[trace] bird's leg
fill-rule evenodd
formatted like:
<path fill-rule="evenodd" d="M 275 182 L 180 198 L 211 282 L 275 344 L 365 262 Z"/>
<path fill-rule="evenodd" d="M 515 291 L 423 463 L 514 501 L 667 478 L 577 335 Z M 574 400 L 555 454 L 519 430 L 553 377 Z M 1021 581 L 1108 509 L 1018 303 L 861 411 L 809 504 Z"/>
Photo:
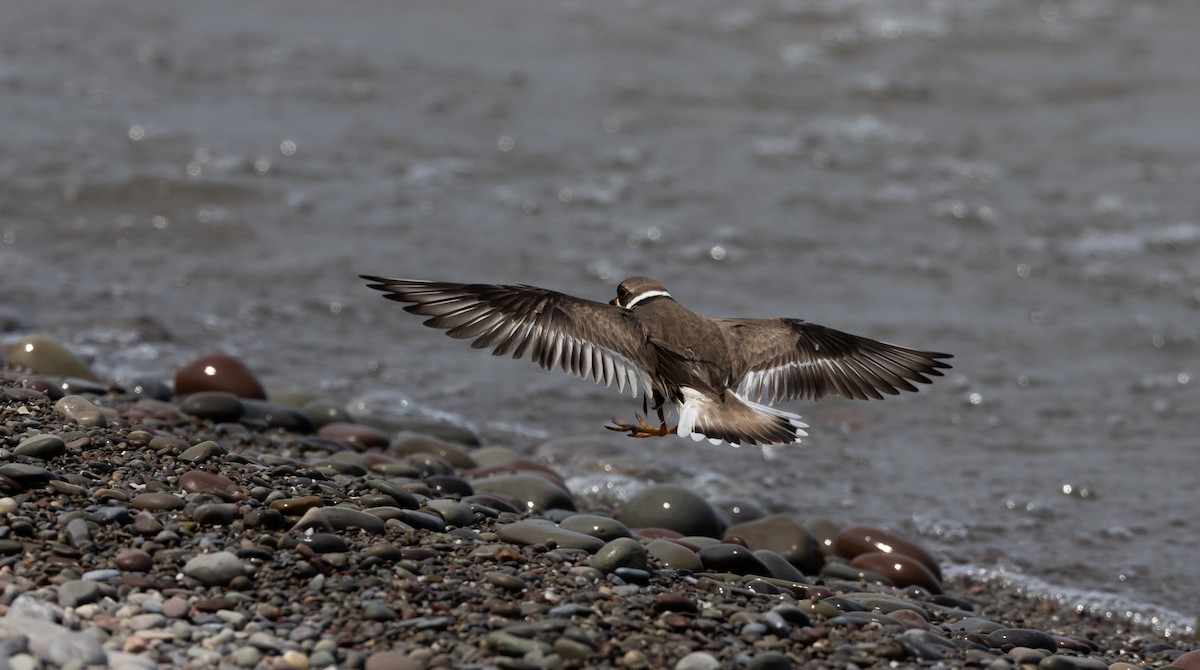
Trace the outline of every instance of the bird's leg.
<path fill-rule="evenodd" d="M 633 424 L 612 419 L 613 425 L 605 425 L 607 429 L 619 432 L 628 432 L 631 437 L 640 438 L 663 436 L 676 433 L 676 427 L 668 428 L 661 402 L 655 409 L 661 424 L 657 427 L 649 423 L 639 414 L 635 414 L 637 423 Z"/>

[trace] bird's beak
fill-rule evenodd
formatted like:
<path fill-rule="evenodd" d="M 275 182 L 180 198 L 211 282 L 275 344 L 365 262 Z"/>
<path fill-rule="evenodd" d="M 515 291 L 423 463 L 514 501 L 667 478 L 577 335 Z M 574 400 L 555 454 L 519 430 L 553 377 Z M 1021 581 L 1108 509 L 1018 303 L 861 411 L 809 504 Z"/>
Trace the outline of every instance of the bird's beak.
<path fill-rule="evenodd" d="M 609 304 L 612 305 L 617 306 L 618 304 L 618 300 L 619 299 L 615 298 L 611 300 Z"/>

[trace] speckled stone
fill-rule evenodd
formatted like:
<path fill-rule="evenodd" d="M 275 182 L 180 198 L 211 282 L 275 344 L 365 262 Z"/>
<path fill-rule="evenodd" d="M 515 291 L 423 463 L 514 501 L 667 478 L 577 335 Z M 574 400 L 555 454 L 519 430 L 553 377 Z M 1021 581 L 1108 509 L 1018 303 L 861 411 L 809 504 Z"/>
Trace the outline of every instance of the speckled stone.
<path fill-rule="evenodd" d="M 672 485 L 651 485 L 634 494 L 616 518 L 631 529 L 654 527 L 670 529 L 685 535 L 696 535 L 719 538 L 722 528 L 720 522 L 713 508 L 700 496 L 685 488 Z"/>

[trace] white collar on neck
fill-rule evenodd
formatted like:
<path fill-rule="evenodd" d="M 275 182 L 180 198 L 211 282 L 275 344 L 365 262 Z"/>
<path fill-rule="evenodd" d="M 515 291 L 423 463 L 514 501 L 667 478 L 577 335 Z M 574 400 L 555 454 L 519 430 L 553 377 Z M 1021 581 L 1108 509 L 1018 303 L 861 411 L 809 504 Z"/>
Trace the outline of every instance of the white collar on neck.
<path fill-rule="evenodd" d="M 626 305 L 627 310 L 632 308 L 637 304 L 652 297 L 671 297 L 667 291 L 663 290 L 649 290 L 638 295 Z"/>

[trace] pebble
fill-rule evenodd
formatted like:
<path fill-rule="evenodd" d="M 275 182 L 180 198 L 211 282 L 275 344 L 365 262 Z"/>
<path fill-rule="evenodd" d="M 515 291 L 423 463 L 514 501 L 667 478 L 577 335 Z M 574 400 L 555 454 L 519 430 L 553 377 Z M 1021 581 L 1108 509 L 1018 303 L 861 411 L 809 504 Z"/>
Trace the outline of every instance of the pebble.
<path fill-rule="evenodd" d="M 206 440 L 183 450 L 179 456 L 180 460 L 196 464 L 203 463 L 228 453 L 226 449 L 216 442 L 211 440 Z"/>
<path fill-rule="evenodd" d="M 448 499 L 433 499 L 426 501 L 424 507 L 436 511 L 450 527 L 466 527 L 472 525 L 475 521 L 475 514 L 469 505 L 456 500 Z"/>
<path fill-rule="evenodd" d="M 181 509 L 186 506 L 186 501 L 172 494 L 163 492 L 151 492 L 139 494 L 129 501 L 132 508 L 153 511 Z"/>
<path fill-rule="evenodd" d="M 373 534 L 383 534 L 385 530 L 385 521 L 379 517 L 364 511 L 342 506 L 310 508 L 294 526 L 292 531 L 297 531 L 314 527 L 340 530 L 361 529 Z"/>
<path fill-rule="evenodd" d="M 176 371 L 174 379 L 175 393 L 180 396 L 204 392 L 225 392 L 241 398 L 265 400 L 267 396 L 263 387 L 251 370 L 238 358 L 224 354 L 212 354 L 195 359 L 183 365 Z"/>
<path fill-rule="evenodd" d="M 28 334 L 11 343 L 8 348 L 8 361 L 13 365 L 23 367 L 39 374 L 57 377 L 74 377 L 95 381 L 99 379 L 90 368 L 58 341 L 48 336 L 39 334 Z"/>
<path fill-rule="evenodd" d="M 606 516 L 587 514 L 576 514 L 568 517 L 560 522 L 560 527 L 596 537 L 607 542 L 615 539 L 632 537 L 630 530 L 621 522 Z"/>
<path fill-rule="evenodd" d="M 722 667 L 722 663 L 714 656 L 707 652 L 697 651 L 689 653 L 679 660 L 674 666 L 675 670 L 718 670 Z"/>
<path fill-rule="evenodd" d="M 926 567 L 936 580 L 941 581 L 941 571 L 937 562 L 928 551 L 899 534 L 882 529 L 866 526 L 851 526 L 843 529 L 838 533 L 834 541 L 834 550 L 840 556 L 849 560 L 866 553 L 898 554 L 920 562 Z"/>
<path fill-rule="evenodd" d="M 19 456 L 25 456 L 45 460 L 49 460 L 65 454 L 67 450 L 65 442 L 58 435 L 40 434 L 25 438 L 14 448 L 13 453 Z"/>
<path fill-rule="evenodd" d="M 377 429 L 359 424 L 346 422 L 328 422 L 318 428 L 316 434 L 320 437 L 334 440 L 361 450 L 370 449 L 386 449 L 389 444 L 389 437 L 387 433 Z"/>
<path fill-rule="evenodd" d="M 551 522 L 530 520 L 524 520 L 498 526 L 496 531 L 501 540 L 524 545 L 538 544 L 543 545 L 552 544 L 559 547 L 582 549 L 590 553 L 598 552 L 605 544 L 602 540 L 585 534 L 561 528 Z"/>
<path fill-rule="evenodd" d="M 197 555 L 188 560 L 183 567 L 182 571 L 185 575 L 194 579 L 207 586 L 227 586 L 234 578 L 245 575 L 245 570 L 241 559 L 230 553 L 222 551 Z"/>
<path fill-rule="evenodd" d="M 150 570 L 153 565 L 153 558 L 149 553 L 141 549 L 131 548 L 125 548 L 118 552 L 113 558 L 113 562 L 119 569 L 128 571 L 143 572 Z"/>
<path fill-rule="evenodd" d="M 81 426 L 90 427 L 105 427 L 109 424 L 102 410 L 88 399 L 78 395 L 67 395 L 57 400 L 54 406 L 55 411 L 70 421 Z"/>
<path fill-rule="evenodd" d="M 576 509 L 573 498 L 566 489 L 540 476 L 531 474 L 509 474 L 507 475 L 498 475 L 472 480 L 472 485 L 475 491 L 502 495 L 517 501 L 518 506 L 531 510 L 567 509 L 572 511 Z"/>
<path fill-rule="evenodd" d="M 636 540 L 628 537 L 619 537 L 606 543 L 597 551 L 590 561 L 590 565 L 600 571 L 606 573 L 613 572 L 619 568 L 633 568 L 641 570 L 649 569 L 648 553 L 644 545 Z"/>
<path fill-rule="evenodd" d="M 926 589 L 931 593 L 942 593 L 941 583 L 923 563 L 903 555 L 876 552 L 857 555 L 850 563 L 852 567 L 873 572 L 881 575 L 899 587 L 918 586 Z"/>
<path fill-rule="evenodd" d="M 616 518 L 631 529 L 653 527 L 669 529 L 685 535 L 695 535 L 715 538 L 720 536 L 722 528 L 716 512 L 706 500 L 688 489 L 673 485 L 652 485 L 644 488 L 633 495 L 618 514 Z"/>
<path fill-rule="evenodd" d="M 245 413 L 245 408 L 240 398 L 232 393 L 221 391 L 198 391 L 187 396 L 180 404 L 180 409 L 187 414 L 216 423 L 234 422 L 240 419 Z"/>
<path fill-rule="evenodd" d="M 985 639 L 990 646 L 998 648 L 1005 645 L 1009 645 L 1054 651 L 1059 647 L 1054 638 L 1048 634 L 1040 631 L 1023 628 L 1000 628 L 988 634 Z"/>
<path fill-rule="evenodd" d="M 706 570 L 717 572 L 729 572 L 741 575 L 752 575 L 771 576 L 771 571 L 762 561 L 758 559 L 750 549 L 738 544 L 720 543 L 702 548 L 699 552 L 700 559 Z"/>
<path fill-rule="evenodd" d="M 95 602 L 100 594 L 100 585 L 94 581 L 76 580 L 70 580 L 58 586 L 57 599 L 58 603 L 64 607 L 74 608 L 84 604 Z"/>
<path fill-rule="evenodd" d="M 462 449 L 447 442 L 428 435 L 420 435 L 410 434 L 398 438 L 387 447 L 389 453 L 398 456 L 404 456 L 421 453 L 436 455 L 455 468 L 468 470 L 479 466 L 474 458 Z"/>
<path fill-rule="evenodd" d="M 703 564 L 695 551 L 687 548 L 676 542 L 663 539 L 656 539 L 649 542 L 646 546 L 647 551 L 658 563 L 662 568 L 676 570 L 699 571 L 703 569 Z"/>
<path fill-rule="evenodd" d="M 1185 652 L 1174 659 L 1173 664 L 1185 670 L 1200 670 L 1200 648 L 1194 650 Z"/>
<path fill-rule="evenodd" d="M 206 493 L 214 495 L 228 501 L 234 500 L 240 492 L 239 486 L 232 480 L 220 474 L 201 470 L 188 470 L 178 477 L 177 485 L 180 489 L 189 493 Z M 218 446 L 215 442 L 208 441 L 195 446 L 201 446 L 205 444 L 210 444 Z"/>
<path fill-rule="evenodd" d="M 742 538 L 745 542 L 746 546 L 753 550 L 769 550 L 779 555 L 806 575 L 817 575 L 825 563 L 820 543 L 806 527 L 788 515 L 774 515 L 740 523 L 725 530 L 726 535 Z"/>

